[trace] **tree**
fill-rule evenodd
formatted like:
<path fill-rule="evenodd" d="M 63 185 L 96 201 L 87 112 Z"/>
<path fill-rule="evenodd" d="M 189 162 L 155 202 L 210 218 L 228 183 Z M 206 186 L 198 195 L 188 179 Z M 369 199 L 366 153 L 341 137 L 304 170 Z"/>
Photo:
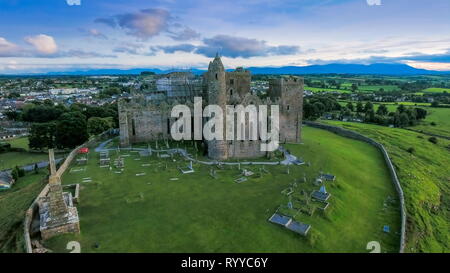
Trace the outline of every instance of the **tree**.
<path fill-rule="evenodd" d="M 360 113 L 364 112 L 364 108 L 362 103 L 360 102 L 358 102 L 356 107 L 356 111 L 359 113 Z"/>
<path fill-rule="evenodd" d="M 427 110 L 420 108 L 415 108 L 416 112 L 417 119 L 422 120 L 420 119 L 425 119 L 427 115 Z"/>
<path fill-rule="evenodd" d="M 364 107 L 364 111 L 367 113 L 369 111 L 373 111 L 374 109 L 374 107 L 372 103 L 371 102 L 367 102 Z"/>
<path fill-rule="evenodd" d="M 400 114 L 404 112 L 405 112 L 406 108 L 405 105 L 401 104 L 397 107 L 397 110 Z"/>
<path fill-rule="evenodd" d="M 65 110 L 66 109 L 60 106 L 39 105 L 35 105 L 35 106 L 26 107 L 23 112 L 22 115 L 22 121 L 43 123 L 53 121 L 58 119 Z"/>
<path fill-rule="evenodd" d="M 311 120 L 316 118 L 313 105 L 308 101 L 305 101 L 304 104 L 303 108 L 304 118 L 307 119 Z"/>
<path fill-rule="evenodd" d="M 365 114 L 365 119 L 363 119 L 367 122 L 373 122 L 375 119 L 375 113 L 373 109 L 369 110 L 367 110 Z"/>
<path fill-rule="evenodd" d="M 20 119 L 20 113 L 17 111 L 8 111 L 6 112 L 5 113 L 6 117 L 10 120 L 14 120 L 15 121 Z"/>
<path fill-rule="evenodd" d="M 376 114 L 379 115 L 383 116 L 388 114 L 388 110 L 386 106 L 384 104 L 380 104 L 378 108 Z"/>
<path fill-rule="evenodd" d="M 407 113 L 401 113 L 399 116 L 399 127 L 403 127 L 408 126 L 410 121 L 408 116 Z"/>
<path fill-rule="evenodd" d="M 56 126 L 54 122 L 47 123 L 35 123 L 31 126 L 30 130 L 29 141 L 29 148 L 33 149 L 40 150 L 47 148 L 53 148 L 55 139 L 55 132 Z"/>
<path fill-rule="evenodd" d="M 352 103 L 353 102 L 348 102 L 346 106 L 346 108 L 347 108 L 351 111 L 353 112 L 354 111 L 354 107 Z"/>
<path fill-rule="evenodd" d="M 11 171 L 11 175 L 15 182 L 16 180 L 16 183 L 19 177 L 18 171 L 17 168 L 15 168 Z"/>
<path fill-rule="evenodd" d="M 57 123 L 56 128 L 55 143 L 58 148 L 73 148 L 83 143 L 88 139 L 87 126 L 86 118 L 82 113 L 78 112 L 70 112 L 62 114 Z"/>
<path fill-rule="evenodd" d="M 438 139 L 435 137 L 431 137 L 428 139 L 431 143 L 436 144 L 438 143 Z"/>
<path fill-rule="evenodd" d="M 87 132 L 91 135 L 97 135 L 111 128 L 112 126 L 112 118 L 108 118 L 92 117 L 88 119 L 87 124 Z"/>
<path fill-rule="evenodd" d="M 358 87 L 354 82 L 351 87 L 351 89 L 354 93 L 357 89 L 358 91 Z"/>

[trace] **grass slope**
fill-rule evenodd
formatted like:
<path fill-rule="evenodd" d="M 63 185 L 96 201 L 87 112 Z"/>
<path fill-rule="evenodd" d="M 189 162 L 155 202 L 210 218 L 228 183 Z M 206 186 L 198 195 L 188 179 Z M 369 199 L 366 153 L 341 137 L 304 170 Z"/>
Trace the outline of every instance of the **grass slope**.
<path fill-rule="evenodd" d="M 4 153 L 0 153 L 0 170 L 2 170 L 6 169 L 13 168 L 16 166 L 23 166 L 25 165 L 48 160 L 48 155 L 44 153 L 39 153 L 19 152 L 8 152 Z"/>
<path fill-rule="evenodd" d="M 450 184 L 450 160 L 449 153 L 450 141 L 441 138 L 436 146 L 427 140 L 428 136 L 407 130 L 384 127 L 375 125 L 329 121 L 324 122 L 359 132 L 376 140 L 384 145 L 388 151 L 396 168 L 405 196 L 408 217 L 407 224 L 407 244 L 406 251 L 413 252 L 450 252 Z M 406 151 L 412 146 L 416 151 L 413 155 Z"/>
<path fill-rule="evenodd" d="M 126 172 L 119 174 L 98 166 L 98 154 L 92 152 L 85 172 L 66 173 L 63 177 L 64 184 L 81 183 L 80 203 L 78 207 L 81 221 L 81 235 L 69 234 L 57 237 L 46 242 L 47 246 L 58 252 L 66 252 L 66 243 L 75 239 L 80 242 L 82 252 L 367 252 L 366 246 L 369 241 L 380 241 L 383 252 L 398 252 L 400 221 L 398 201 L 385 205 L 388 199 L 397 196 L 381 155 L 375 148 L 365 143 L 341 137 L 320 129 L 304 128 L 304 145 L 286 145 L 291 152 L 311 162 L 311 166 L 291 166 L 289 176 L 285 166 L 265 166 L 269 173 L 260 178 L 252 177 L 241 185 L 233 182 L 240 172 L 236 167 L 217 170 L 218 180 L 209 176 L 210 167 L 194 164 L 195 173 L 183 175 L 176 169 L 177 164 L 184 167 L 188 163 L 180 159 L 175 162 L 161 160 L 154 156 L 137 161 L 138 155 L 133 153 L 125 161 Z M 310 234 L 306 238 L 266 221 L 280 205 L 286 206 L 288 198 L 280 193 L 294 181 L 306 175 L 308 182 L 298 184 L 296 191 L 303 190 L 309 194 L 312 189 L 319 189 L 311 183 L 321 170 L 337 175 L 337 182 L 326 186 L 331 195 L 329 211 L 325 214 L 317 212 L 312 216 L 301 213 L 295 216 L 297 220 L 313 225 Z M 390 225 L 392 229 L 390 234 L 382 233 L 382 225 Z M 81 184 L 82 178 L 90 177 L 93 181 Z M 295 211 L 284 208 L 285 213 L 294 215 Z M 247 168 L 257 172 L 259 167 L 251 166 Z M 144 163 L 150 163 L 151 167 L 142 167 Z M 145 176 L 134 175 L 145 171 Z M 92 247 L 99 242 L 100 248 Z M 175 176 L 179 181 L 171 181 Z"/>
<path fill-rule="evenodd" d="M 24 252 L 23 229 L 23 221 L 25 216 L 25 212 L 45 185 L 41 182 L 45 175 L 44 170 L 37 174 L 29 173 L 23 177 L 9 190 L 0 192 L 0 252 Z"/>

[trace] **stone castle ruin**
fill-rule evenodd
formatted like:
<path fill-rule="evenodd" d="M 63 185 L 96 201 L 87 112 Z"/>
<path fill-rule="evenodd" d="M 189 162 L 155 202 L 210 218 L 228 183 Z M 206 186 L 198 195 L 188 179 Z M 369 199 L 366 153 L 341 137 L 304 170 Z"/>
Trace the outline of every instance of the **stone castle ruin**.
<path fill-rule="evenodd" d="M 120 145 L 126 147 L 133 143 L 146 142 L 161 139 L 171 139 L 170 129 L 176 119 L 171 118 L 172 107 L 179 104 L 187 104 L 193 114 L 194 97 L 203 97 L 203 106 L 213 104 L 218 105 L 225 109 L 225 105 L 256 105 L 279 105 L 280 117 L 279 138 L 280 142 L 291 142 L 296 143 L 300 142 L 301 136 L 302 109 L 303 105 L 303 79 L 298 77 L 282 77 L 270 80 L 266 99 L 262 99 L 250 91 L 251 76 L 250 71 L 239 68 L 231 72 L 226 72 L 219 55 L 209 64 L 208 70 L 202 77 L 197 79 L 188 73 L 179 72 L 170 74 L 155 82 L 159 89 L 147 96 L 137 95 L 129 100 L 121 99 L 119 103 Z M 246 140 L 220 140 L 204 141 L 210 158 L 220 160 L 235 158 L 247 158 L 264 156 L 266 152 L 261 151 L 260 146 L 263 140 L 251 140 L 249 126 L 251 122 L 246 116 L 245 132 Z"/>

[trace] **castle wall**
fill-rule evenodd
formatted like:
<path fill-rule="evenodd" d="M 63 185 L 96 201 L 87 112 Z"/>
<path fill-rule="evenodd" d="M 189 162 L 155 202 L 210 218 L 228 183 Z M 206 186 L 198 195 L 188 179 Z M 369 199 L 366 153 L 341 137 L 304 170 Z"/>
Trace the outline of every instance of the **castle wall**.
<path fill-rule="evenodd" d="M 251 141 L 245 140 L 247 141 L 230 141 L 228 145 L 228 152 L 229 158 L 252 158 L 261 157 L 267 154 L 265 153 L 267 152 L 262 152 L 260 148 L 260 141 Z"/>
<path fill-rule="evenodd" d="M 226 78 L 225 76 L 226 85 L 226 89 L 228 97 L 228 98 L 232 96 L 233 94 L 237 93 L 240 97 L 244 97 L 246 94 L 250 93 L 250 88 L 251 76 L 249 71 L 235 71 L 231 72 L 226 72 Z"/>
<path fill-rule="evenodd" d="M 272 101 L 278 100 L 280 107 L 280 142 L 292 142 L 297 143 L 301 141 L 301 129 L 303 105 L 303 98 L 304 88 L 303 79 L 296 77 L 290 77 L 288 78 L 283 78 L 272 80 L 270 81 L 268 94 Z"/>
<path fill-rule="evenodd" d="M 120 101 L 119 106 L 120 140 L 121 146 L 128 146 L 133 143 L 146 142 L 164 138 L 170 138 L 170 127 L 174 121 L 170 116 L 170 104 L 163 107 L 152 102 L 152 101 L 133 102 Z M 204 102 L 203 107 L 210 104 L 216 104 L 226 110 L 226 105 L 240 104 L 244 105 L 261 103 L 260 99 L 250 93 L 251 72 L 239 68 L 232 72 L 226 72 L 219 57 L 216 57 L 210 64 L 208 71 L 203 76 L 203 96 Z M 271 103 L 280 105 L 280 142 L 300 142 L 303 98 L 303 79 L 296 77 L 274 79 L 270 81 L 268 93 Z M 226 127 L 224 124 L 224 140 L 206 141 L 209 157 L 213 159 L 245 158 L 265 156 L 265 152 L 260 152 L 260 141 L 241 140 L 229 141 L 225 140 L 226 132 Z M 248 120 L 246 121 L 246 136 L 248 139 Z M 186 94 L 186 99 L 193 100 L 193 93 L 191 97 Z"/>

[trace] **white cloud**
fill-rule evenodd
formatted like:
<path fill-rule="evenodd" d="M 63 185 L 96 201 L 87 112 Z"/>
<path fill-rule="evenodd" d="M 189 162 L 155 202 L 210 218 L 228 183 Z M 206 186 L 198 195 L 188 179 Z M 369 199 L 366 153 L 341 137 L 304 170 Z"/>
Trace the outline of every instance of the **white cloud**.
<path fill-rule="evenodd" d="M 15 44 L 9 41 L 2 37 L 0 37 L 0 57 L 8 57 L 17 55 L 20 50 L 20 48 Z"/>
<path fill-rule="evenodd" d="M 366 0 L 368 5 L 372 6 L 376 5 L 377 6 L 381 5 L 381 0 Z"/>
<path fill-rule="evenodd" d="M 81 4 L 81 0 L 66 0 L 66 2 L 69 6 L 73 6 L 75 5 L 80 6 Z"/>
<path fill-rule="evenodd" d="M 106 35 L 105 35 L 97 29 L 93 29 L 93 28 L 88 30 L 88 34 L 91 36 L 103 39 L 108 39 Z"/>
<path fill-rule="evenodd" d="M 38 35 L 25 37 L 24 40 L 31 45 L 33 45 L 38 52 L 45 55 L 50 55 L 55 53 L 58 51 L 58 47 L 53 37 L 44 34 L 40 34 Z"/>

